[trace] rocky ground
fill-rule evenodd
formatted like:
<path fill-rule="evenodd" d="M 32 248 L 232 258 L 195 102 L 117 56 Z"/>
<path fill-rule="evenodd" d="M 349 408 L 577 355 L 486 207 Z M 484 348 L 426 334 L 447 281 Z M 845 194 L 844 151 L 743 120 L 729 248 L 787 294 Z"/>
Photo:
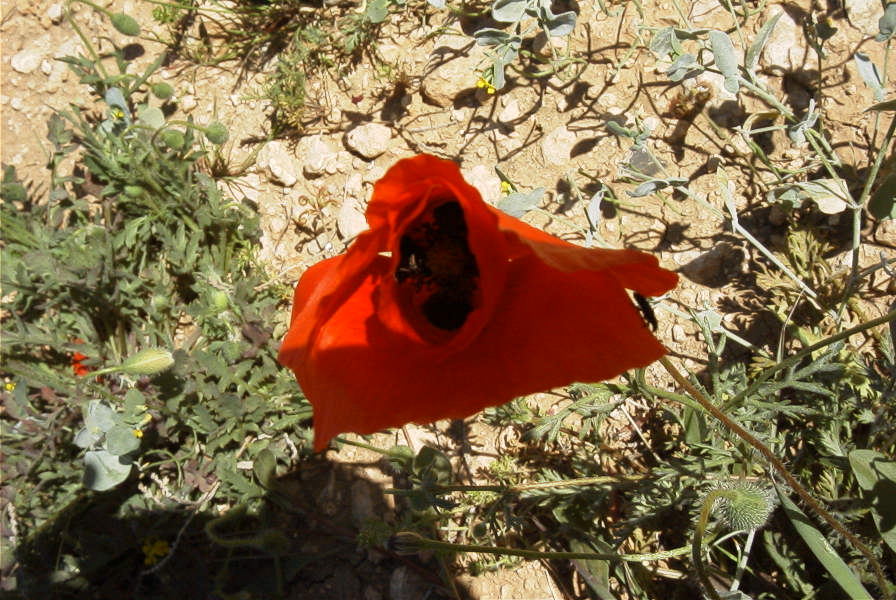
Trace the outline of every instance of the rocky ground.
<path fill-rule="evenodd" d="M 644 48 L 651 29 L 678 21 L 673 4 L 659 0 L 642 0 L 643 17 L 631 2 L 607 2 L 614 12 L 610 17 L 595 3 L 580 3 L 578 26 L 568 38 L 536 39 L 532 50 L 548 56 L 553 48 L 581 59 L 581 70 L 533 80 L 511 74 L 507 87 L 494 95 L 476 84 L 486 56 L 468 35 L 479 23 L 453 20 L 447 12 L 431 9 L 426 24 L 395 15 L 380 36 L 379 53 L 389 72 L 367 62 L 338 75 L 324 73 L 308 81 L 307 96 L 315 117 L 300 137 L 258 143 L 270 130 L 271 105 L 263 93 L 266 70 L 244 73 L 232 62 L 208 67 L 177 57 L 160 75 L 175 87 L 180 112 L 203 124 L 218 119 L 231 129 L 224 155 L 233 169 L 227 191 L 256 203 L 263 217 L 262 256 L 285 281 L 294 281 L 312 263 L 341 251 L 365 226 L 363 212 L 373 184 L 395 160 L 424 151 L 455 160 L 488 202 L 497 203 L 503 195 L 495 165 L 523 191 L 544 187 L 542 210 L 528 212 L 526 219 L 555 234 L 583 244 L 587 223 L 583 209 L 600 181 L 611 188 L 620 202 L 603 204 L 596 240 L 612 247 L 632 247 L 658 254 L 662 264 L 685 276 L 660 313 L 659 336 L 690 370 L 700 370 L 704 355 L 694 322 L 674 315 L 705 307 L 719 310 L 730 329 L 760 344 L 768 333 L 754 313 L 763 296 L 742 282 L 758 252 L 708 207 L 723 207 L 716 173 L 720 165 L 729 176 L 735 204 L 751 232 L 773 248 L 781 244 L 783 212 L 763 204 L 767 174 L 735 129 L 749 115 L 768 108 L 752 96 L 725 91 L 721 76 L 704 75 L 683 85 L 672 84 L 664 73 L 668 66 Z M 852 57 L 858 50 L 883 65 L 882 45 L 871 42 L 882 10 L 877 0 L 857 0 L 812 11 L 809 0 L 789 3 L 769 2 L 759 23 L 783 13 L 759 61 L 761 76 L 784 102 L 798 112 L 805 111 L 821 80 L 827 131 L 842 160 L 858 170 L 867 166 L 872 93 L 859 77 Z M 2 161 L 40 189 L 47 157 L 46 122 L 52 112 L 73 105 L 90 109 L 89 93 L 58 59 L 80 53 L 81 43 L 58 2 L 47 0 L 8 0 L 2 7 Z M 325 481 L 315 501 L 328 503 L 333 516 L 350 509 L 356 523 L 390 508 L 380 491 L 392 481 L 376 464 L 376 455 L 348 447 L 327 458 L 347 467 Z M 327 574 L 291 598 L 420 598 L 422 577 L 409 566 L 362 567 L 370 557 L 359 556 L 345 560 L 354 578 Z M 609 121 L 631 128 L 640 122 L 652 131 L 647 145 L 669 177 L 685 177 L 698 202 L 670 196 L 631 198 L 624 193 L 636 186 L 621 179 L 622 167 L 634 160 L 630 142 L 607 131 Z M 563 597 L 545 566 L 529 563 L 522 568 L 458 580 L 471 596 L 484 599 Z M 720 1 L 699 0 L 684 4 L 692 27 L 727 29 L 734 23 Z M 473 426 L 470 479 L 509 442 L 501 433 Z M 826 44 L 828 55 L 821 67 L 804 40 L 802 25 L 811 14 L 831 21 L 838 31 Z M 806 164 L 808 153 L 777 132 L 769 138 L 767 152 L 774 162 L 794 169 Z M 84 5 L 74 4 L 75 17 L 87 35 L 122 40 L 102 15 Z M 882 251 L 893 256 L 894 229 L 879 225 L 873 237 L 883 243 L 864 247 L 863 262 L 874 262 Z M 113 1 L 109 6 L 132 15 L 152 32 L 151 3 Z M 410 428 L 413 443 L 451 444 L 443 428 Z M 164 47 L 145 32 L 134 64 L 149 64 Z M 834 207 L 826 218 L 834 230 L 846 220 Z M 660 369 L 651 369 L 651 377 L 668 386 Z M 383 446 L 398 441 L 383 435 Z M 553 402 L 547 394 L 532 401 Z M 756 28 L 742 32 L 749 41 Z"/>

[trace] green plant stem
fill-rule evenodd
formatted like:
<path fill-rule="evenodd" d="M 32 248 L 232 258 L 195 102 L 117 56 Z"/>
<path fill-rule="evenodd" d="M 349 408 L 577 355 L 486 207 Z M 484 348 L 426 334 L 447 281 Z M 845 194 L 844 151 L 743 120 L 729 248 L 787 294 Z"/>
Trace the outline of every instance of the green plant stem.
<path fill-rule="evenodd" d="M 685 546 L 662 552 L 642 554 L 587 553 L 579 552 L 557 552 L 498 547 L 469 544 L 456 544 L 415 536 L 414 547 L 429 550 L 455 552 L 471 552 L 503 556 L 516 556 L 529 560 L 598 560 L 632 562 L 647 562 L 667 559 L 688 554 L 691 550 L 691 546 Z"/>
<path fill-rule="evenodd" d="M 716 489 L 709 493 L 704 499 L 700 515 L 694 531 L 692 548 L 692 558 L 697 575 L 704 590 L 713 600 L 721 600 L 717 592 L 708 577 L 702 557 L 702 539 L 713 507 L 717 499 L 733 496 L 731 490 L 721 489 Z"/>
<path fill-rule="evenodd" d="M 896 133 L 896 117 L 891 122 L 879 152 L 866 177 L 866 182 L 858 201 L 857 206 L 853 207 L 852 236 L 852 250 L 851 273 L 849 282 L 845 289 L 841 307 L 845 305 L 853 290 L 858 280 L 859 265 L 861 242 L 861 223 L 862 212 L 871 194 L 871 190 L 886 155 L 886 148 Z"/>
<path fill-rule="evenodd" d="M 68 21 L 84 45 L 86 50 L 90 53 L 97 70 L 102 74 L 104 81 L 104 85 L 109 79 L 109 75 L 104 66 L 99 56 L 93 46 L 83 32 L 72 15 L 71 12 L 70 6 L 66 4 L 66 16 Z"/>
<path fill-rule="evenodd" d="M 648 476 L 635 474 L 624 477 L 610 476 L 604 476 L 577 478 L 558 481 L 537 482 L 512 486 L 492 485 L 453 485 L 433 486 L 432 490 L 437 493 L 464 492 L 482 492 L 515 493 L 537 490 L 594 485 L 621 485 L 632 484 Z M 392 490 L 396 492 L 406 491 L 404 490 Z"/>
<path fill-rule="evenodd" d="M 880 565 L 869 548 L 835 518 L 823 508 L 789 471 L 780 459 L 765 445 L 709 401 L 674 365 L 666 356 L 660 358 L 661 363 L 677 383 L 683 387 L 704 409 L 720 421 L 730 430 L 764 456 L 774 468 L 805 503 L 830 526 L 850 542 L 868 561 L 875 573 L 880 589 L 892 599 L 892 594 L 888 594 L 885 575 Z M 803 355 L 810 354 L 814 346 L 823 347 L 831 342 L 830 338 L 801 351 Z M 880 324 L 896 317 L 896 309 L 883 318 L 874 320 Z M 856 332 L 848 331 L 831 337 L 845 338 Z M 859 331 L 872 327 L 874 322 L 870 322 L 863 325 Z M 779 370 L 780 365 L 770 371 Z M 791 357 L 783 362 L 795 359 Z"/>

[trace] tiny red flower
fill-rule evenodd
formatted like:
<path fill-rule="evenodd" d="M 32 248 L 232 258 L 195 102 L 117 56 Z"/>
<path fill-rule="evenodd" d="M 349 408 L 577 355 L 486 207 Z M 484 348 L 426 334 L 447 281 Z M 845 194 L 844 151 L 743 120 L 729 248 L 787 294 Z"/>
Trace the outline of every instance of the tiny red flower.
<path fill-rule="evenodd" d="M 278 354 L 280 362 L 294 371 L 300 386 L 314 407 L 315 449 L 321 451 L 332 437 L 342 432 L 370 433 L 410 422 L 429 422 L 444 418 L 461 418 L 520 396 L 579 381 L 598 381 L 652 362 L 667 352 L 647 328 L 625 289 L 647 296 L 661 295 L 677 285 L 677 275 L 659 267 L 655 257 L 635 250 L 585 249 L 546 234 L 485 204 L 476 189 L 464 181 L 456 164 L 426 154 L 397 162 L 376 184 L 366 215 L 370 229 L 359 236 L 344 254 L 317 263 L 304 274 L 296 288 L 290 328 Z"/>
<path fill-rule="evenodd" d="M 74 374 L 78 377 L 82 377 L 90 373 L 92 369 L 89 367 L 84 365 L 82 361 L 87 360 L 89 357 L 83 353 L 75 351 L 72 355 L 71 363 Z M 75 344 L 82 344 L 84 340 L 76 339 Z"/>

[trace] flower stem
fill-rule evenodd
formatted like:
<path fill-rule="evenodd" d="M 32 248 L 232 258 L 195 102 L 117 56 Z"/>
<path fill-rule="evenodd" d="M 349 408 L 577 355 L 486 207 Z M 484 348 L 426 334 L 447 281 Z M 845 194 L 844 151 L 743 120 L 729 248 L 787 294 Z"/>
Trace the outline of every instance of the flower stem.
<path fill-rule="evenodd" d="M 709 493 L 704 500 L 699 519 L 696 525 L 693 537 L 692 550 L 692 558 L 699 580 L 707 595 L 714 600 L 721 600 L 717 592 L 711 582 L 706 572 L 702 557 L 702 540 L 709 518 L 712 509 L 717 499 L 724 497 L 731 494 L 731 490 L 717 489 Z"/>
<path fill-rule="evenodd" d="M 529 560 L 599 560 L 633 562 L 646 562 L 666 559 L 688 554 L 691 550 L 691 546 L 685 546 L 666 551 L 654 553 L 640 554 L 591 553 L 583 552 L 557 552 L 487 546 L 472 544 L 457 544 L 425 538 L 407 532 L 403 532 L 395 535 L 400 536 L 413 536 L 413 548 L 439 551 L 456 552 L 473 552 L 483 554 L 510 556 L 516 556 Z"/>

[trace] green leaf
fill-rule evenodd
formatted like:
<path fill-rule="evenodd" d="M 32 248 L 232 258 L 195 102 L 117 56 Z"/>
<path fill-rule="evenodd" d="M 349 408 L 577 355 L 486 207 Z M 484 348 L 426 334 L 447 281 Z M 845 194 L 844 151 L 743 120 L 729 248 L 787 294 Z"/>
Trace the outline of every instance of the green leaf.
<path fill-rule="evenodd" d="M 135 428 L 131 426 L 121 424 L 115 426 L 106 433 L 106 441 L 105 448 L 112 454 L 118 456 L 126 455 L 137 450 L 140 445 L 140 439 L 135 434 Z"/>
<path fill-rule="evenodd" d="M 652 180 L 644 182 L 639 185 L 633 190 L 627 190 L 626 193 L 632 197 L 644 197 L 665 188 L 688 184 L 688 179 L 684 178 L 674 177 L 665 180 L 661 179 Z"/>
<path fill-rule="evenodd" d="M 127 479 L 131 471 L 132 463 L 130 458 L 123 456 L 116 456 L 105 450 L 89 451 L 85 454 L 84 461 L 85 468 L 83 478 L 83 483 L 86 488 L 96 491 L 104 491 L 112 488 Z"/>
<path fill-rule="evenodd" d="M 873 519 L 883 539 L 892 550 L 896 551 L 896 504 L 893 500 L 896 496 L 896 462 L 882 454 L 872 450 L 860 449 L 849 452 L 849 461 L 857 481 L 865 499 L 870 505 Z"/>
<path fill-rule="evenodd" d="M 501 30 L 490 28 L 482 28 L 473 33 L 473 36 L 477 44 L 483 46 L 496 46 L 508 42 L 512 36 L 506 32 Z"/>
<path fill-rule="evenodd" d="M 893 37 L 894 33 L 896 33 L 896 2 L 890 2 L 886 5 L 883 16 L 878 21 L 879 32 L 874 39 L 879 42 L 883 42 Z"/>
<path fill-rule="evenodd" d="M 388 15 L 388 0 L 370 0 L 366 5 L 364 13 L 365 18 L 370 22 L 375 24 L 384 22 Z"/>
<path fill-rule="evenodd" d="M 544 20 L 544 25 L 551 37 L 561 37 L 569 35 L 574 30 L 577 19 L 577 14 L 571 10 L 557 15 L 551 15 Z"/>
<path fill-rule="evenodd" d="M 703 71 L 703 67 L 696 60 L 696 56 L 686 53 L 680 56 L 667 68 L 666 73 L 670 80 L 675 81 L 680 81 L 686 78 L 691 78 L 696 76 Z"/>
<path fill-rule="evenodd" d="M 509 215 L 518 218 L 522 216 L 530 210 L 538 206 L 546 188 L 540 187 L 534 189 L 527 193 L 517 192 L 508 195 L 502 198 L 498 203 L 498 208 Z"/>
<path fill-rule="evenodd" d="M 440 485 L 447 485 L 451 483 L 452 477 L 452 470 L 450 461 L 445 454 L 428 446 L 424 446 L 418 453 L 414 461 L 414 471 L 423 479 L 428 479 Z"/>
<path fill-rule="evenodd" d="M 671 54 L 677 54 L 680 50 L 680 44 L 673 27 L 668 26 L 655 32 L 649 46 L 649 50 L 659 58 L 663 58 Z"/>
<path fill-rule="evenodd" d="M 86 428 L 102 432 L 107 432 L 119 422 L 117 415 L 113 409 L 102 400 L 91 400 L 88 404 L 84 421 Z"/>
<path fill-rule="evenodd" d="M 781 488 L 776 487 L 782 508 L 798 533 L 815 556 L 824 567 L 833 579 L 852 600 L 867 600 L 873 596 L 863 587 L 860 581 L 843 560 L 830 545 L 822 533 L 818 531 L 806 516 L 786 495 Z"/>
<path fill-rule="evenodd" d="M 256 477 L 262 487 L 269 490 L 274 489 L 276 482 L 276 458 L 270 449 L 266 448 L 259 452 L 253 462 L 253 470 Z"/>
<path fill-rule="evenodd" d="M 763 25 L 758 33 L 756 38 L 746 53 L 745 62 L 745 68 L 750 73 L 754 73 L 758 63 L 761 53 L 768 41 L 778 21 L 785 12 L 781 11 Z"/>
<path fill-rule="evenodd" d="M 388 451 L 386 456 L 392 468 L 401 473 L 407 474 L 412 471 L 415 457 L 413 451 L 410 447 L 403 445 L 393 445 Z"/>
<path fill-rule="evenodd" d="M 709 32 L 710 43 L 717 68 L 718 67 L 725 79 L 724 85 L 726 90 L 732 93 L 736 93 L 739 89 L 738 74 L 738 66 L 737 59 L 734 47 L 728 35 L 720 31 L 713 30 Z"/>
<path fill-rule="evenodd" d="M 529 6 L 528 0 L 496 0 L 492 7 L 492 16 L 496 21 L 506 23 L 516 23 L 520 21 Z"/>
<path fill-rule="evenodd" d="M 138 111 L 138 122 L 152 129 L 160 129 L 165 123 L 165 118 L 163 113 L 159 108 L 152 106 L 146 106 Z"/>
<path fill-rule="evenodd" d="M 889 174 L 880 184 L 869 200 L 867 207 L 869 212 L 878 219 L 896 219 L 896 172 Z"/>
<path fill-rule="evenodd" d="M 881 77 L 876 65 L 869 59 L 867 55 L 861 52 L 857 52 L 854 56 L 856 67 L 860 76 L 867 86 L 873 89 L 875 100 L 879 102 L 883 100 L 884 96 L 884 91 Z"/>
<path fill-rule="evenodd" d="M 888 101 L 877 103 L 873 105 L 866 109 L 866 111 L 896 111 L 896 99 Z"/>

